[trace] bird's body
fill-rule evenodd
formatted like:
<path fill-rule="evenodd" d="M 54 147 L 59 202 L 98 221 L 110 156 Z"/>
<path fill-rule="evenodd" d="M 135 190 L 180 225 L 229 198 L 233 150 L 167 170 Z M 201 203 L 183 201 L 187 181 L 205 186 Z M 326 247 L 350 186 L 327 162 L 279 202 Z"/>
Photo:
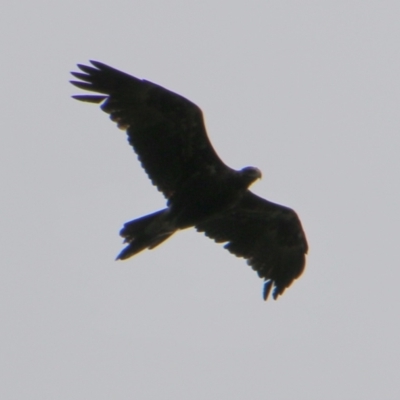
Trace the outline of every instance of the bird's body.
<path fill-rule="evenodd" d="M 224 164 L 213 149 L 206 132 L 201 110 L 194 104 L 181 96 L 150 82 L 138 79 L 99 62 L 91 61 L 93 66 L 78 65 L 84 73 L 71 73 L 81 80 L 72 82 L 77 87 L 101 94 L 72 96 L 79 100 L 94 103 L 102 103 L 101 107 L 120 128 L 127 131 L 129 143 L 133 146 L 143 167 L 152 181 L 167 199 L 167 208 L 126 223 L 120 233 L 128 245 L 117 258 L 126 259 L 147 248 L 152 249 L 165 240 L 178 230 L 193 227 L 218 242 L 228 242 L 224 247 L 237 256 L 244 257 L 265 281 L 264 298 L 268 297 L 271 287 L 275 286 L 273 293 L 274 299 L 280 294 L 304 271 L 307 242 L 298 217 L 293 210 L 270 202 L 251 193 L 247 188 L 262 175 L 257 168 L 247 167 L 237 172 Z"/>

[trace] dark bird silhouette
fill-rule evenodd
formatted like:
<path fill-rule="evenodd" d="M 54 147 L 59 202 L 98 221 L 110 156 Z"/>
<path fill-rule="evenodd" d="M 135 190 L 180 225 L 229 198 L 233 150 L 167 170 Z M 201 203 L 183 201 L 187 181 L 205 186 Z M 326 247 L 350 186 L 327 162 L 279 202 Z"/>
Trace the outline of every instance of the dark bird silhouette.
<path fill-rule="evenodd" d="M 116 259 L 124 260 L 145 249 L 153 249 L 179 230 L 191 227 L 220 243 L 226 243 L 224 247 L 236 256 L 245 258 L 250 266 L 265 280 L 263 296 L 266 301 L 273 286 L 272 294 L 275 299 L 301 275 L 305 266 L 305 257 L 308 248 L 306 238 L 297 214 L 291 209 L 268 201 L 247 190 L 253 182 L 261 177 L 261 171 L 253 167 L 246 167 L 239 171 L 233 170 L 222 162 L 209 141 L 200 108 L 183 97 L 149 81 L 139 79 L 97 61 L 91 61 L 92 66 L 78 65 L 82 72 L 71 72 L 80 81 L 70 81 L 76 87 L 100 94 L 72 96 L 78 100 L 91 103 L 101 103 L 101 107 L 119 127 L 127 132 L 129 142 L 137 154 L 142 166 L 155 186 L 163 193 L 167 200 L 166 208 L 126 223 L 120 233 L 127 244 Z"/>

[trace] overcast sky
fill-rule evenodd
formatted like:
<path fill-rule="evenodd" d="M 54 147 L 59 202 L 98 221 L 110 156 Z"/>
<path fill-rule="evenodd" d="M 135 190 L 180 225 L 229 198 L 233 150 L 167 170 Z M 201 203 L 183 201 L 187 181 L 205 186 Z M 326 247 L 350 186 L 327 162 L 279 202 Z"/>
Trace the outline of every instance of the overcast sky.
<path fill-rule="evenodd" d="M 0 168 L 0 319 L 0 398 L 9 400 L 106 399 L 353 400 L 400 399 L 399 186 L 400 110 L 400 1 L 248 1 L 75 0 L 65 1 L 4 1 L 0 18 L 1 77 Z M 223 160 L 234 169 L 253 164 L 263 171 L 263 179 L 252 187 L 254 192 L 272 201 L 294 208 L 301 218 L 310 246 L 306 272 L 276 301 L 262 301 L 262 282 L 246 263 L 192 229 L 181 232 L 153 251 L 146 251 L 125 262 L 113 261 L 123 245 L 118 233 L 124 222 L 164 207 L 164 199 L 145 175 L 124 136 L 97 106 L 74 101 L 70 96 L 81 92 L 69 84 L 69 72 L 90 59 L 98 60 L 184 95 L 202 108 L 212 143 Z"/>

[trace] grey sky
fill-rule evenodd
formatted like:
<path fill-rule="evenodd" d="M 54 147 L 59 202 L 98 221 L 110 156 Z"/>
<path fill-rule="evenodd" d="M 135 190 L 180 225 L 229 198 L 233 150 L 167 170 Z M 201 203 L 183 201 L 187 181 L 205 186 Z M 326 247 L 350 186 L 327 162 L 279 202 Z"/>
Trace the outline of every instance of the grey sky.
<path fill-rule="evenodd" d="M 395 1 L 200 1 L 24 1 L 4 3 L 0 18 L 1 73 L 0 218 L 1 223 L 0 332 L 0 399 L 186 399 L 372 400 L 400 398 L 400 310 L 398 245 L 400 214 L 399 209 L 400 3 Z M 250 164 L 263 170 L 263 180 L 252 187 L 256 194 L 296 209 L 303 223 L 311 247 L 306 272 L 278 301 L 262 302 L 262 282 L 244 262 L 192 229 L 180 233 L 155 250 L 144 252 L 124 263 L 113 260 L 123 246 L 117 232 L 125 221 L 162 208 L 165 202 L 143 172 L 124 136 L 98 107 L 76 102 L 69 97 L 80 92 L 68 83 L 70 71 L 92 58 L 180 93 L 202 107 L 211 140 L 224 162 L 237 169 Z"/>

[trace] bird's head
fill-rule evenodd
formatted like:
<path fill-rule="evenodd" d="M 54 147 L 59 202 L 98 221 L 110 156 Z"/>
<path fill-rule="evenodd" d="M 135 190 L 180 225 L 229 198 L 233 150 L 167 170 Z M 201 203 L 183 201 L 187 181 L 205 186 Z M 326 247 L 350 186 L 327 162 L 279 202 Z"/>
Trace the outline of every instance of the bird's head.
<path fill-rule="evenodd" d="M 248 187 L 258 179 L 262 179 L 262 174 L 260 170 L 258 168 L 254 167 L 244 167 L 240 172 L 243 178 L 246 182 Z"/>

